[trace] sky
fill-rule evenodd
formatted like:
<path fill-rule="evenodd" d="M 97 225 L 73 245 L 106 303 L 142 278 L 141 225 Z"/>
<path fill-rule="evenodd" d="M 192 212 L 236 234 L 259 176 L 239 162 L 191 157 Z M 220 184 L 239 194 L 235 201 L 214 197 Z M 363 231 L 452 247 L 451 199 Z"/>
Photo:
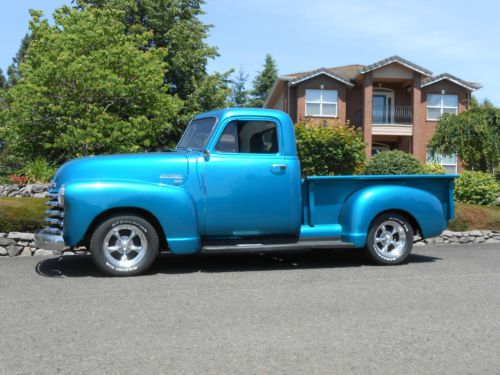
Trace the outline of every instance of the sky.
<path fill-rule="evenodd" d="M 202 17 L 203 21 L 214 25 L 207 42 L 218 47 L 220 56 L 208 64 L 209 72 L 243 68 L 250 76 L 250 81 L 261 69 L 266 53 L 270 53 L 277 61 L 280 74 L 350 64 L 369 64 L 393 55 L 398 55 L 430 70 L 435 74 L 447 72 L 465 80 L 477 82 L 484 86 L 474 94 L 480 99 L 487 98 L 500 107 L 500 23 L 498 19 L 500 12 L 500 0 L 440 0 L 385 0 L 381 2 L 370 0 L 315 0 L 307 2 L 300 0 L 208 0 L 204 8 L 206 14 Z M 0 67 L 4 72 L 18 48 L 21 39 L 28 29 L 28 8 L 43 9 L 49 16 L 54 8 L 71 1 L 57 0 L 17 0 L 2 2 L 0 6 Z"/>

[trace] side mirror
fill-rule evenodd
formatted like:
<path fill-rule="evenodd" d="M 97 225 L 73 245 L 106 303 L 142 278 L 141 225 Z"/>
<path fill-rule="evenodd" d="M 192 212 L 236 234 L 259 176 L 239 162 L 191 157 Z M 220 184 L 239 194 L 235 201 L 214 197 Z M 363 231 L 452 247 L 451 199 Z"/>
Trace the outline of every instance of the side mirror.
<path fill-rule="evenodd" d="M 203 150 L 202 154 L 205 161 L 209 161 L 210 157 L 210 154 L 208 150 Z"/>

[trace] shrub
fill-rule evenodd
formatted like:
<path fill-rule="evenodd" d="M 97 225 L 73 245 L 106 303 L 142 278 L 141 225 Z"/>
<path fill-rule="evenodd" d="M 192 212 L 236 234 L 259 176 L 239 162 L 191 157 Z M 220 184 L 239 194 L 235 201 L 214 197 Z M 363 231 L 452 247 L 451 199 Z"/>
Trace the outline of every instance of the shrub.
<path fill-rule="evenodd" d="M 9 176 L 9 181 L 13 184 L 19 185 L 20 186 L 24 186 L 27 184 L 28 180 L 28 178 L 23 176 L 16 175 L 13 175 Z"/>
<path fill-rule="evenodd" d="M 365 146 L 363 142 L 361 133 L 350 127 L 346 126 L 309 126 L 309 124 L 303 122 L 296 125 L 296 135 L 298 152 L 302 167 L 302 171 L 304 175 L 342 175 L 351 174 L 362 165 L 365 159 Z"/>
<path fill-rule="evenodd" d="M 447 172 L 445 168 L 441 165 L 437 163 L 433 163 L 429 164 L 425 164 L 424 166 L 424 170 L 426 174 L 447 174 Z"/>
<path fill-rule="evenodd" d="M 496 181 L 500 183 L 500 166 L 496 169 L 495 173 L 495 177 Z"/>
<path fill-rule="evenodd" d="M 491 174 L 477 171 L 466 171 L 455 181 L 455 197 L 457 201 L 471 204 L 486 205 L 494 205 L 497 197 L 500 196 L 500 183 L 497 182 Z"/>
<path fill-rule="evenodd" d="M 424 167 L 413 155 L 397 150 L 390 151 L 383 151 L 373 156 L 366 165 L 364 170 L 364 174 L 371 175 L 393 175 L 416 174 L 422 174 L 426 173 Z"/>
<path fill-rule="evenodd" d="M 26 178 L 29 183 L 46 183 L 50 181 L 53 177 L 57 169 L 57 168 L 53 166 L 43 158 L 39 158 L 27 162 L 24 167 L 20 169 L 19 173 Z"/>
<path fill-rule="evenodd" d="M 45 226 L 44 221 L 45 200 L 37 198 L 0 198 L 0 232 L 9 232 L 13 231 L 28 232 L 32 232 Z"/>

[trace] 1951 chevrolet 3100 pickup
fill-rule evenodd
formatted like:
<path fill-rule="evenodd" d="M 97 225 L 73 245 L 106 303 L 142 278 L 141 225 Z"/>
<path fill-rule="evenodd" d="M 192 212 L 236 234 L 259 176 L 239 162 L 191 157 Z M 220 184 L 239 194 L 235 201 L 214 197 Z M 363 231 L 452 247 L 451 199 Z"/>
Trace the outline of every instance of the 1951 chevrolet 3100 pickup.
<path fill-rule="evenodd" d="M 341 176 L 316 176 L 302 177 L 295 141 L 294 126 L 288 115 L 280 111 L 259 109 L 227 109 L 197 115 L 188 126 L 175 150 L 155 153 L 93 157 L 74 160 L 63 165 L 55 175 L 50 188 L 47 215 L 48 227 L 38 232 L 35 236 L 37 247 L 62 251 L 68 248 L 84 245 L 89 249 L 97 266 L 106 273 L 114 275 L 136 275 L 149 268 L 161 250 L 167 250 L 174 254 L 189 254 L 214 251 L 259 251 L 291 249 L 363 248 L 377 264 L 398 264 L 406 260 L 412 248 L 414 234 L 418 232 L 423 238 L 440 235 L 454 214 L 453 193 L 453 175 Z"/>

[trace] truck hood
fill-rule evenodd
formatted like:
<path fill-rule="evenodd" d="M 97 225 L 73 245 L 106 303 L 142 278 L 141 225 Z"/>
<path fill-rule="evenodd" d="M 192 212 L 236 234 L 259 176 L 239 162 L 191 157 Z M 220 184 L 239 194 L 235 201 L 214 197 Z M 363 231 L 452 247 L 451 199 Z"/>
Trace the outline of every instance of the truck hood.
<path fill-rule="evenodd" d="M 59 168 L 53 180 L 53 189 L 58 190 L 61 185 L 71 182 L 80 182 L 91 181 L 96 183 L 110 181 L 126 180 L 129 181 L 140 181 L 150 183 L 161 183 L 171 185 L 182 185 L 187 179 L 189 175 L 188 158 L 189 151 L 178 150 L 170 152 L 165 152 L 138 154 L 127 154 L 103 156 L 89 157 L 73 160 L 66 163 Z"/>

